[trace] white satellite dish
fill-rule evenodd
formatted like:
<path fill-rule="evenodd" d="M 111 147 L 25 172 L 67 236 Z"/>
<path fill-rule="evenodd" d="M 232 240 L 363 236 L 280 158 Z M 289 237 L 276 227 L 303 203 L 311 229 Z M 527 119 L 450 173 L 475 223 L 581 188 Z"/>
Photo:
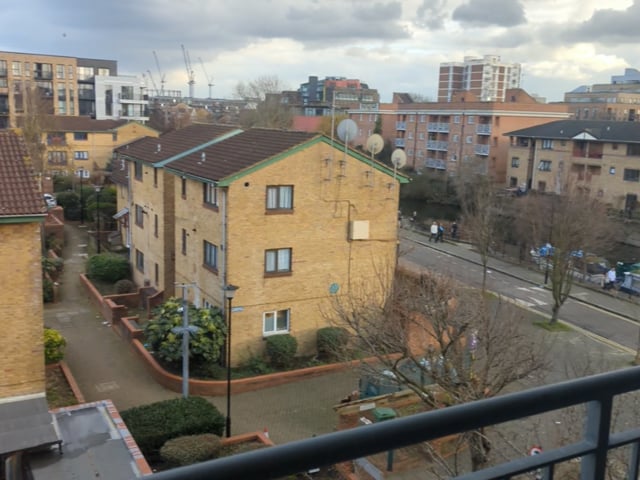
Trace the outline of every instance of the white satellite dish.
<path fill-rule="evenodd" d="M 358 132 L 357 124 L 353 120 L 349 119 L 343 119 L 338 125 L 337 130 L 337 134 L 340 139 L 346 144 L 353 140 L 356 136 Z"/>
<path fill-rule="evenodd" d="M 366 149 L 370 152 L 372 156 L 377 154 L 383 149 L 384 145 L 384 141 L 380 134 L 373 134 L 369 136 L 366 142 Z"/>
<path fill-rule="evenodd" d="M 391 157 L 391 161 L 395 169 L 404 167 L 406 164 L 406 154 L 404 150 L 400 149 L 395 149 L 392 153 Z"/>

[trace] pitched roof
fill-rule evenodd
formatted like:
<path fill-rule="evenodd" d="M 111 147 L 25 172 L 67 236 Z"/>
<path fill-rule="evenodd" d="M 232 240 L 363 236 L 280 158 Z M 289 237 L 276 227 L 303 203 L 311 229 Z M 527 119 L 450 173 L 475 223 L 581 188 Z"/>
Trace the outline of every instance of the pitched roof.
<path fill-rule="evenodd" d="M 42 215 L 46 214 L 46 208 L 43 197 L 39 191 L 31 168 L 27 167 L 25 160 L 28 156 L 26 147 L 23 138 L 11 131 L 0 131 L 0 217 L 7 216 Z"/>
<path fill-rule="evenodd" d="M 146 137 L 115 149 L 117 153 L 128 158 L 154 164 L 158 164 L 170 160 L 174 157 L 185 153 L 195 148 L 206 145 L 225 135 L 240 131 L 236 127 L 228 125 L 200 124 L 194 124 L 179 130 L 175 130 L 164 134 L 159 137 Z"/>
<path fill-rule="evenodd" d="M 258 163 L 283 153 L 319 136 L 319 133 L 253 128 L 199 150 L 172 162 L 167 166 L 170 170 L 210 180 L 217 181 L 239 172 Z"/>
<path fill-rule="evenodd" d="M 614 121 L 565 120 L 560 120 L 518 130 L 506 133 L 507 136 L 512 136 L 534 138 L 557 139 L 571 139 L 582 133 L 586 133 L 595 138 L 595 140 L 619 143 L 640 143 L 640 122 Z"/>
<path fill-rule="evenodd" d="M 128 120 L 99 120 L 84 116 L 51 116 L 50 122 L 46 129 L 53 131 L 67 131 L 90 132 L 106 132 L 114 130 L 128 123 Z"/>

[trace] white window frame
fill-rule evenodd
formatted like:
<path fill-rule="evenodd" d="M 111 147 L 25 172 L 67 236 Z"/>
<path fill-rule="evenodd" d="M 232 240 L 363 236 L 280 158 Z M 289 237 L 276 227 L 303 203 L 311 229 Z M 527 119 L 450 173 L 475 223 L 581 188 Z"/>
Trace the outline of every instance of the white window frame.
<path fill-rule="evenodd" d="M 88 160 L 89 158 L 89 152 L 87 151 L 74 151 L 74 159 L 77 160 Z"/>
<path fill-rule="evenodd" d="M 542 171 L 551 172 L 552 170 L 552 164 L 551 160 L 540 160 L 538 167 L 538 170 Z"/>
<path fill-rule="evenodd" d="M 218 200 L 218 189 L 216 185 L 211 183 L 204 183 L 204 204 L 217 207 L 219 205 Z"/>
<path fill-rule="evenodd" d="M 281 334 L 285 334 L 290 332 L 290 309 L 283 309 L 279 310 L 275 310 L 271 311 L 263 312 L 263 335 L 266 336 Z M 278 321 L 281 314 L 286 324 L 282 327 L 278 328 Z M 267 322 L 271 322 L 272 324 L 268 330 L 267 326 Z"/>

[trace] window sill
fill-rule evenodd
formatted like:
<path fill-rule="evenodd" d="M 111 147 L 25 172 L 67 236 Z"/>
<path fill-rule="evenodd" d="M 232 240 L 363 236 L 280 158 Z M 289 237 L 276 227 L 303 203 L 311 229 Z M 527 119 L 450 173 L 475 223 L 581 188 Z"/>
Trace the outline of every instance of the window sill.
<path fill-rule="evenodd" d="M 292 275 L 293 271 L 289 271 L 285 272 L 265 272 L 264 274 L 264 278 L 281 277 L 293 276 Z"/>
<path fill-rule="evenodd" d="M 291 214 L 295 213 L 293 209 L 268 209 L 265 211 L 265 215 L 276 215 Z"/>
<path fill-rule="evenodd" d="M 217 267 L 215 267 L 205 264 L 203 264 L 203 268 L 204 268 L 212 273 L 216 275 L 218 275 L 219 272 Z"/>
<path fill-rule="evenodd" d="M 216 204 L 212 204 L 205 202 L 203 202 L 203 207 L 216 212 L 219 212 L 219 206 Z"/>
<path fill-rule="evenodd" d="M 290 330 L 282 330 L 284 331 L 268 332 L 263 332 L 263 340 L 265 340 L 269 337 L 280 335 L 290 334 Z"/>

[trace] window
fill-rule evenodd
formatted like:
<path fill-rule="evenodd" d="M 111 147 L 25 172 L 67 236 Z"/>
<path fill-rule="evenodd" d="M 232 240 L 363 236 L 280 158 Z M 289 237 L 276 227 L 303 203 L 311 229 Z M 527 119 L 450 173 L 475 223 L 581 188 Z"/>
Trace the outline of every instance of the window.
<path fill-rule="evenodd" d="M 154 267 L 155 273 L 155 285 L 157 286 L 159 283 L 159 264 L 157 263 L 155 263 L 155 269 Z"/>
<path fill-rule="evenodd" d="M 142 181 L 143 175 L 143 166 L 141 162 L 135 160 L 134 165 L 134 176 L 136 180 Z"/>
<path fill-rule="evenodd" d="M 413 115 L 409 115 L 409 117 L 408 121 L 413 123 L 414 121 L 415 123 L 415 115 L 411 114 Z"/>
<path fill-rule="evenodd" d="M 154 235 L 157 239 L 158 238 L 159 228 L 159 221 L 158 216 L 156 213 L 154 216 Z"/>
<path fill-rule="evenodd" d="M 455 124 L 459 124 L 460 122 L 460 115 L 454 115 L 454 122 Z"/>
<path fill-rule="evenodd" d="M 553 141 L 550 139 L 542 139 L 542 144 L 541 148 L 544 149 L 553 149 Z"/>
<path fill-rule="evenodd" d="M 292 210 L 293 206 L 293 185 L 283 185 L 279 186 L 267 186 L 267 193 L 266 206 L 267 210 Z"/>
<path fill-rule="evenodd" d="M 473 143 L 473 137 L 471 136 L 466 136 L 466 140 L 465 140 L 467 144 L 469 144 Z"/>
<path fill-rule="evenodd" d="M 423 132 L 419 132 L 418 135 L 419 136 L 419 140 L 424 140 L 425 136 L 424 138 L 424 134 Z"/>
<path fill-rule="evenodd" d="M 204 243 L 204 265 L 213 269 L 217 270 L 218 266 L 217 265 L 218 247 L 215 245 L 205 240 Z"/>
<path fill-rule="evenodd" d="M 77 160 L 88 160 L 89 158 L 89 152 L 87 151 L 75 151 L 74 154 L 74 159 Z"/>
<path fill-rule="evenodd" d="M 539 181 L 538 184 L 538 191 L 541 192 L 545 192 L 546 190 L 546 182 L 542 181 Z"/>
<path fill-rule="evenodd" d="M 407 132 L 407 139 L 412 140 L 413 138 L 413 133 L 411 132 Z"/>
<path fill-rule="evenodd" d="M 475 117 L 473 115 L 469 115 L 471 116 L 468 116 L 468 124 L 474 124 L 475 122 Z"/>
<path fill-rule="evenodd" d="M 77 141 L 87 141 L 88 139 L 88 133 L 86 132 L 74 132 L 74 140 Z"/>
<path fill-rule="evenodd" d="M 291 272 L 291 248 L 283 248 L 280 249 L 265 250 L 265 273 L 278 273 Z"/>
<path fill-rule="evenodd" d="M 263 313 L 263 334 L 266 335 L 282 333 L 285 333 L 289 331 L 289 327 L 290 309 L 285 309 L 283 310 L 278 310 Z"/>
<path fill-rule="evenodd" d="M 206 205 L 218 207 L 218 190 L 215 184 L 207 183 L 203 183 L 203 200 Z"/>
<path fill-rule="evenodd" d="M 142 228 L 144 228 L 144 211 L 143 207 L 137 204 L 135 206 L 135 221 L 136 225 Z"/>
<path fill-rule="evenodd" d="M 617 143 L 613 143 L 611 144 L 612 150 L 616 150 L 618 149 L 618 145 Z"/>
<path fill-rule="evenodd" d="M 144 273 L 144 253 L 137 249 L 136 248 L 135 257 L 136 263 L 136 267 L 140 272 Z"/>
<path fill-rule="evenodd" d="M 153 184 L 154 188 L 157 188 L 158 186 L 158 168 L 153 167 Z"/>
<path fill-rule="evenodd" d="M 627 147 L 627 155 L 630 156 L 640 156 L 640 144 L 628 144 Z"/>
<path fill-rule="evenodd" d="M 541 160 L 538 168 L 541 171 L 551 171 L 551 161 L 549 160 Z"/>
<path fill-rule="evenodd" d="M 422 114 L 421 114 L 419 118 L 419 122 L 421 123 L 425 123 L 426 121 L 426 115 Z"/>
<path fill-rule="evenodd" d="M 49 151 L 47 155 L 48 155 L 48 163 L 51 165 L 67 165 L 67 152 L 63 151 Z"/>
<path fill-rule="evenodd" d="M 21 76 L 22 74 L 22 63 L 18 61 L 13 61 L 12 64 L 12 72 L 13 76 Z"/>
<path fill-rule="evenodd" d="M 453 137 L 453 141 L 454 143 L 458 143 L 459 141 L 460 136 L 458 134 L 454 134 Z"/>
<path fill-rule="evenodd" d="M 182 178 L 181 181 L 181 195 L 183 199 L 185 199 L 187 194 L 187 182 L 186 178 Z"/>
<path fill-rule="evenodd" d="M 181 241 L 181 253 L 184 255 L 188 254 L 187 253 L 187 233 L 186 229 L 182 228 Z"/>
<path fill-rule="evenodd" d="M 65 66 L 63 65 L 58 65 L 60 64 L 56 65 L 56 78 L 60 80 L 65 78 Z"/>
<path fill-rule="evenodd" d="M 624 181 L 628 181 L 639 182 L 640 180 L 640 170 L 636 169 L 624 169 L 623 179 Z"/>
<path fill-rule="evenodd" d="M 519 168 L 520 164 L 519 157 L 512 157 L 511 162 L 511 167 L 514 168 Z"/>

